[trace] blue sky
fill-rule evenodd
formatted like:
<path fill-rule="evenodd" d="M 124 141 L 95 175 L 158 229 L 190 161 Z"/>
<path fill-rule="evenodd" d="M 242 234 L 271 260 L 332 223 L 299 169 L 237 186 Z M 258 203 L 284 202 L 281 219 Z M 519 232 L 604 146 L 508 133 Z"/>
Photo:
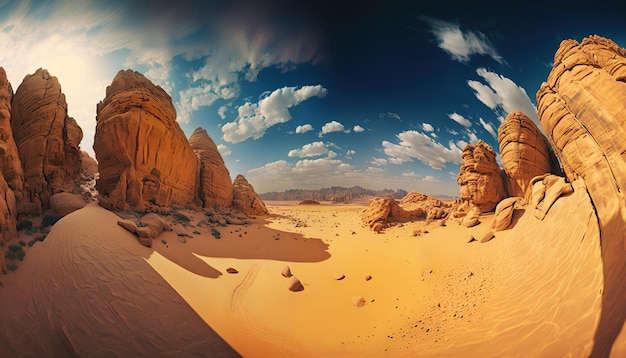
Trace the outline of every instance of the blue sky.
<path fill-rule="evenodd" d="M 497 2 L 438 1 L 433 3 L 385 1 L 369 2 L 341 2 L 245 1 L 0 1 L 0 66 L 4 66 L 15 91 L 24 76 L 42 66 L 59 78 L 69 106 L 69 114 L 77 120 L 85 134 L 81 147 L 91 153 L 95 128 L 95 109 L 116 72 L 127 67 L 140 71 L 170 94 L 177 110 L 179 124 L 189 136 L 196 127 L 204 127 L 218 145 L 232 177 L 243 173 L 259 192 L 357 185 L 373 189 L 400 188 L 431 194 L 458 195 L 457 178 L 463 145 L 483 139 L 497 149 L 496 133 L 500 122 L 509 111 L 521 110 L 536 120 L 535 93 L 547 75 L 560 41 L 569 37 L 579 41 L 591 34 L 600 34 L 626 47 L 623 7 L 612 3 L 579 5 L 571 1 L 538 7 Z"/>

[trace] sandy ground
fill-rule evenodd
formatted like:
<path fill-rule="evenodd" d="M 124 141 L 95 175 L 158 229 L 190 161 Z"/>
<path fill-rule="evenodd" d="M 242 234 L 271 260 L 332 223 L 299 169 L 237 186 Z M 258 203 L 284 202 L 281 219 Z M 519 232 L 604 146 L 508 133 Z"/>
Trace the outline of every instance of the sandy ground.
<path fill-rule="evenodd" d="M 133 237 L 115 224 L 116 216 L 92 205 L 61 220 L 39 248 L 37 244 L 17 271 L 2 278 L 0 315 L 10 318 L 0 323 L 0 328 L 11 333 L 0 345 L 19 350 L 20 329 L 39 337 L 40 345 L 53 344 L 62 352 L 69 342 L 78 353 L 93 352 L 104 345 L 129 344 L 127 337 L 147 330 L 144 337 L 130 339 L 135 353 L 168 352 L 175 346 L 179 353 L 208 352 L 207 347 L 218 347 L 226 356 L 233 355 L 214 332 L 244 357 L 403 357 L 588 356 L 594 347 L 602 305 L 603 275 L 597 222 L 585 191 L 580 190 L 557 201 L 543 221 L 536 220 L 530 209 L 516 215 L 513 228 L 497 233 L 488 243 L 466 242 L 470 233 L 479 239 L 490 227 L 492 216 L 482 216 L 480 225 L 467 229 L 450 220 L 445 227 L 428 226 L 429 234 L 413 237 L 414 223 L 389 228 L 379 235 L 360 226 L 361 205 L 300 205 L 266 202 L 272 215 L 249 225 L 220 227 L 221 238 L 217 240 L 206 226 L 198 225 L 204 219 L 201 213 L 186 212 L 197 233 L 183 239 L 172 232 L 162 234 L 151 249 L 141 247 Z M 304 290 L 294 293 L 287 289 L 288 281 L 280 272 L 287 264 L 303 284 Z M 623 331 L 612 346 L 612 357 L 626 356 L 626 338 Z M 30 322 L 16 323 L 16 312 L 23 307 Z M 337 272 L 346 276 L 341 281 L 332 278 Z M 554 226 L 557 217 L 569 218 Z M 363 306 L 352 303 L 362 296 Z M 75 229 L 80 222 L 85 232 Z M 232 266 L 238 273 L 225 272 Z"/>

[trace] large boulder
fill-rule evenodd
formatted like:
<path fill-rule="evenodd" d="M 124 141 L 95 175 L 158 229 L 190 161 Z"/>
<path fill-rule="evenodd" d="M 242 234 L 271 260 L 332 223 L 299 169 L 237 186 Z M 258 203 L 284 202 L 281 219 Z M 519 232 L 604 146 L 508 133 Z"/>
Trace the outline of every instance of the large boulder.
<path fill-rule="evenodd" d="M 573 40 L 563 40 L 554 58 L 554 66 L 546 82 L 542 84 L 537 94 L 538 110 L 542 126 L 548 136 L 570 182 L 582 179 L 591 198 L 600 228 L 603 269 L 602 309 L 597 325 L 593 348 L 589 356 L 608 356 L 614 341 L 621 331 L 626 315 L 626 279 L 626 202 L 623 191 L 626 186 L 626 88 L 626 49 L 620 47 L 610 40 L 597 36 L 591 36 L 579 43 Z"/>
<path fill-rule="evenodd" d="M 249 184 L 245 177 L 242 175 L 238 175 L 233 184 L 233 202 L 232 204 L 233 208 L 239 210 L 247 215 L 256 215 L 261 216 L 268 215 L 269 213 L 262 200 L 258 196 L 254 190 L 253 186 Z"/>
<path fill-rule="evenodd" d="M 67 104 L 58 79 L 50 75 L 48 71 L 40 68 L 33 74 L 25 77 L 12 99 L 12 107 L 11 126 L 24 173 L 24 181 L 23 200 L 20 204 L 20 213 L 38 215 L 48 208 L 50 198 L 53 194 L 65 191 L 73 191 L 80 177 L 81 163 L 79 144 L 84 134 L 74 119 L 68 116 Z M 10 175 L 19 177 L 19 172 Z"/>
<path fill-rule="evenodd" d="M 100 204 L 109 209 L 145 211 L 154 205 L 159 206 L 167 206 L 171 204 L 186 204 L 194 201 L 197 192 L 198 158 L 191 148 L 184 133 L 176 121 L 176 113 L 170 97 L 161 87 L 155 85 L 141 74 L 129 69 L 118 73 L 107 88 L 105 97 L 97 106 L 97 125 L 93 146 L 99 166 L 100 177 L 97 182 L 97 188 L 100 195 Z"/>
<path fill-rule="evenodd" d="M 469 207 L 476 206 L 481 213 L 493 211 L 500 200 L 506 197 L 506 193 L 502 176 L 502 171 L 496 161 L 496 154 L 490 146 L 481 140 L 475 145 L 467 145 L 462 152 L 462 161 L 459 173 L 457 177 L 457 181 L 460 191 L 460 199 L 462 202 L 469 203 Z"/>
<path fill-rule="evenodd" d="M 201 128 L 197 128 L 189 138 L 189 142 L 193 150 L 198 156 L 200 160 L 200 170 L 199 197 L 204 208 L 217 208 L 221 209 L 228 208 L 232 205 L 233 199 L 233 184 L 228 170 L 221 155 L 218 150 L 217 146 L 205 130 Z"/>
<path fill-rule="evenodd" d="M 524 197 L 530 181 L 533 177 L 548 173 L 560 174 L 559 165 L 548 141 L 531 119 L 522 112 L 511 112 L 501 124 L 498 130 L 498 139 L 507 192 L 509 196 Z"/>

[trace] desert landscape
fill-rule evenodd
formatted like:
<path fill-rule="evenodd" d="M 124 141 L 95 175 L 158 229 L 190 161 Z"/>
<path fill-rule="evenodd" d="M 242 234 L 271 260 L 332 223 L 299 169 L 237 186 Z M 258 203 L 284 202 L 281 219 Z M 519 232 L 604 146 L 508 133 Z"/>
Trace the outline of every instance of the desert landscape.
<path fill-rule="evenodd" d="M 523 111 L 510 111 L 497 129 L 498 149 L 480 140 L 462 147 L 458 198 L 447 198 L 397 190 L 371 192 L 360 187 L 259 194 L 242 174 L 232 179 L 217 145 L 204 128 L 197 128 L 188 139 L 178 124 L 170 94 L 137 71 L 119 70 L 96 109 L 95 159 L 79 147 L 84 132 L 69 114 L 59 80 L 43 68 L 25 77 L 15 92 L 0 67 L 0 230 L 0 352 L 11 357 L 69 356 L 332 357 L 559 357 L 626 357 L 626 202 L 621 188 L 626 187 L 626 50 L 608 39 L 593 35 L 579 42 L 565 39 L 555 53 L 553 68 L 536 95 L 542 130 Z"/>

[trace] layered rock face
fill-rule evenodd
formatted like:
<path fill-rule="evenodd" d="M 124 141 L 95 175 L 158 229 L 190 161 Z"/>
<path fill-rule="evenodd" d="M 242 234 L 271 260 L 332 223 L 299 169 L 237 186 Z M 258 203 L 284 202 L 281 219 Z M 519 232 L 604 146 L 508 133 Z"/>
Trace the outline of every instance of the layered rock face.
<path fill-rule="evenodd" d="M 81 164 L 79 146 L 83 133 L 74 119 L 68 116 L 66 100 L 58 80 L 44 69 L 39 69 L 33 74 L 25 77 L 12 99 L 12 110 L 11 125 L 24 174 L 23 201 L 20 205 L 19 212 L 31 215 L 39 215 L 49 207 L 49 200 L 53 194 L 64 191 L 72 191 L 80 176 Z M 20 175 L 15 172 L 14 177 Z"/>
<path fill-rule="evenodd" d="M 167 206 L 171 204 L 186 204 L 194 202 L 197 192 L 196 181 L 199 170 L 197 157 L 183 132 L 176 121 L 176 113 L 170 97 L 161 87 L 156 86 L 141 74 L 131 70 L 119 71 L 106 91 L 106 96 L 97 106 L 97 124 L 94 142 L 94 149 L 99 166 L 100 177 L 96 185 L 100 195 L 100 204 L 106 208 L 123 210 L 130 208 L 139 211 L 145 211 L 154 205 L 159 206 Z"/>
<path fill-rule="evenodd" d="M 548 141 L 529 117 L 520 112 L 511 112 L 501 124 L 498 130 L 498 141 L 508 196 L 524 197 L 526 191 L 532 178 L 550 172 L 556 174 L 560 173 L 558 161 L 552 150 Z"/>
<path fill-rule="evenodd" d="M 583 179 L 596 211 L 600 228 L 604 281 L 602 296 L 602 311 L 599 321 L 593 351 L 590 356 L 608 356 L 613 342 L 619 333 L 626 318 L 626 280 L 626 202 L 623 191 L 626 186 L 626 83 L 626 50 L 607 39 L 597 36 L 592 36 L 583 40 L 580 44 L 573 40 L 564 40 L 555 55 L 553 69 L 537 94 L 538 110 L 542 125 L 562 163 L 567 178 L 572 182 L 578 179 Z"/>
<path fill-rule="evenodd" d="M 238 175 L 233 184 L 233 199 L 232 208 L 239 210 L 248 215 L 257 215 L 261 216 L 266 215 L 269 213 L 262 200 L 258 196 L 251 185 L 248 182 L 243 175 Z"/>
<path fill-rule="evenodd" d="M 200 172 L 199 195 L 203 207 L 208 208 L 217 208 L 222 209 L 230 207 L 233 201 L 233 186 L 229 172 L 216 145 L 205 130 L 201 128 L 197 128 L 189 138 L 189 142 L 193 150 L 198 156 L 200 160 Z"/>
<path fill-rule="evenodd" d="M 420 219 L 429 222 L 433 220 L 443 219 L 447 217 L 451 209 L 451 205 L 445 203 L 440 200 L 427 195 L 415 192 L 409 192 L 405 197 L 398 201 L 392 198 L 376 198 L 371 200 L 367 208 L 362 212 L 361 219 L 362 224 L 375 231 L 379 231 L 389 223 L 401 223 Z"/>
<path fill-rule="evenodd" d="M 457 177 L 457 181 L 460 191 L 460 200 L 470 206 L 476 206 L 481 213 L 494 210 L 499 201 L 506 197 L 506 193 L 502 176 L 502 171 L 495 160 L 496 154 L 490 146 L 481 140 L 475 145 L 467 145 L 462 152 L 462 161 L 459 173 Z"/>

